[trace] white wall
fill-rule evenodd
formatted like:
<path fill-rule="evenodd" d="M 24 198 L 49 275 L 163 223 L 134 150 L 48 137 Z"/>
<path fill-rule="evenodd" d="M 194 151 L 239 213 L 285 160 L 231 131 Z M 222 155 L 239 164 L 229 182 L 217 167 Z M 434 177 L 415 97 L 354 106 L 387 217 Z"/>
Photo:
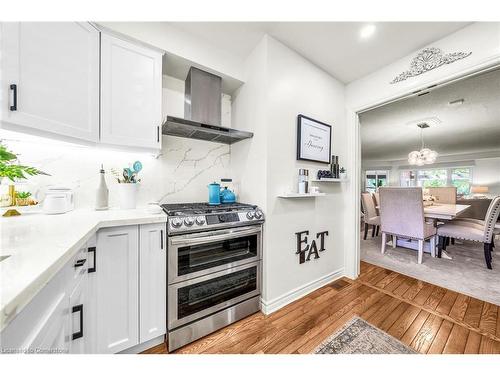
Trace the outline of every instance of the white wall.
<path fill-rule="evenodd" d="M 344 264 L 344 186 L 336 184 L 319 186 L 329 195 L 315 199 L 283 199 L 276 197 L 291 187 L 295 188 L 299 168 L 306 168 L 312 171 L 326 166 L 320 164 L 296 160 L 296 137 L 297 115 L 300 113 L 333 125 L 332 153 L 339 155 L 342 163 L 345 159 L 344 85 L 284 45 L 270 37 L 265 37 L 248 60 L 246 82 L 233 99 L 233 123 L 236 128 L 253 129 L 256 133 L 249 146 L 232 146 L 232 169 L 245 174 L 250 173 L 254 181 L 254 189 L 246 190 L 242 195 L 250 201 L 259 203 L 264 207 L 266 215 L 264 253 L 263 309 L 269 312 L 342 275 Z M 310 230 L 309 240 L 315 238 L 317 232 L 328 230 L 330 235 L 326 239 L 326 250 L 318 258 L 300 265 L 296 253 L 295 232 Z M 246 116 L 254 111 L 251 120 Z"/>
<path fill-rule="evenodd" d="M 420 75 L 395 84 L 390 84 L 391 80 L 402 72 L 409 69 L 411 61 L 421 49 L 417 50 L 405 57 L 365 77 L 346 85 L 346 112 L 349 168 L 357 179 L 350 186 L 347 221 L 349 229 L 345 231 L 346 241 L 346 275 L 355 278 L 359 273 L 359 219 L 358 215 L 360 202 L 359 193 L 361 186 L 361 160 L 358 119 L 356 112 L 396 99 L 435 84 L 440 84 L 489 67 L 500 64 L 500 23 L 475 23 L 431 44 L 428 47 L 439 47 L 446 53 L 463 51 L 472 53 L 469 57 L 450 64 L 446 64 L 440 67 Z"/>
<path fill-rule="evenodd" d="M 109 172 L 111 168 L 120 169 L 139 159 L 143 164 L 144 168 L 140 175 L 142 179 L 138 197 L 138 205 L 144 205 L 150 201 L 173 202 L 192 201 L 207 201 L 207 184 L 221 178 L 230 176 L 230 150 L 228 145 L 168 136 L 163 136 L 162 154 L 158 159 L 147 153 L 127 152 L 101 147 L 86 146 L 1 130 L 0 137 L 9 148 L 19 155 L 19 159 L 25 164 L 35 166 L 51 175 L 31 177 L 27 184 L 18 188 L 33 191 L 43 191 L 47 185 L 60 184 L 76 188 L 76 207 L 93 207 L 101 162 L 106 167 L 108 186 L 110 190 L 110 205 L 118 205 L 116 184 Z M 163 82 L 163 104 L 164 114 L 171 114 L 183 117 L 184 109 L 183 99 L 184 93 L 184 82 L 164 75 Z M 231 97 L 223 95 L 223 123 L 228 124 L 231 120 Z"/>
<path fill-rule="evenodd" d="M 489 158 L 485 159 L 476 160 L 476 164 L 473 171 L 473 185 L 483 186 L 487 186 L 489 189 L 489 195 L 500 195 L 500 158 Z"/>
<path fill-rule="evenodd" d="M 232 170 L 232 177 L 239 182 L 239 201 L 258 205 L 267 212 L 267 169 L 268 157 L 267 142 L 268 138 L 266 116 L 267 98 L 267 36 L 259 43 L 246 60 L 244 64 L 244 76 L 245 84 L 238 89 L 233 96 L 232 107 L 232 119 L 233 127 L 242 130 L 253 132 L 254 135 L 252 139 L 236 143 L 231 146 Z"/>

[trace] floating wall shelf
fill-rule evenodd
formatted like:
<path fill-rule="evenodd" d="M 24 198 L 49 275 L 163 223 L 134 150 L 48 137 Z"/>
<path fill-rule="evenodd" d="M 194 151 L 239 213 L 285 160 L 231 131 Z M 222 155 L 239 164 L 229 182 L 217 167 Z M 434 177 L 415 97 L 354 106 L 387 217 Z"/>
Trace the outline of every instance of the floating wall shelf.
<path fill-rule="evenodd" d="M 313 179 L 309 181 L 312 182 L 321 182 L 336 183 L 340 183 L 348 181 L 346 180 L 348 179 L 330 178 L 323 178 L 321 179 Z"/>
<path fill-rule="evenodd" d="M 326 194 L 324 193 L 309 193 L 305 194 L 293 193 L 286 193 L 284 194 L 278 195 L 279 198 L 313 198 L 317 197 L 326 196 Z"/>

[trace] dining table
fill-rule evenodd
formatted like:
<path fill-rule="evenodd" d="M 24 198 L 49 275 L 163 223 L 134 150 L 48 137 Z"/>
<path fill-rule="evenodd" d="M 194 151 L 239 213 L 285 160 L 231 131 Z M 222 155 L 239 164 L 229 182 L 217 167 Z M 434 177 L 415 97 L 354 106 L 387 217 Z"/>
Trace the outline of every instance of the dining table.
<path fill-rule="evenodd" d="M 450 221 L 454 219 L 459 216 L 466 211 L 471 207 L 470 205 L 456 204 L 442 204 L 434 203 L 424 207 L 424 217 L 433 219 Z"/>
<path fill-rule="evenodd" d="M 431 219 L 435 221 L 441 220 L 444 221 L 451 221 L 458 217 L 468 210 L 471 206 L 470 205 L 456 204 L 448 204 L 434 203 L 429 204 L 424 204 L 424 217 L 427 219 Z M 396 244 L 400 247 L 403 247 L 415 250 L 418 250 L 418 242 L 410 239 L 401 238 L 397 238 Z M 424 252 L 431 253 L 430 243 L 426 242 L 424 244 Z M 447 254 L 443 253 L 443 258 L 453 259 Z M 379 205 L 375 207 L 379 210 Z"/>

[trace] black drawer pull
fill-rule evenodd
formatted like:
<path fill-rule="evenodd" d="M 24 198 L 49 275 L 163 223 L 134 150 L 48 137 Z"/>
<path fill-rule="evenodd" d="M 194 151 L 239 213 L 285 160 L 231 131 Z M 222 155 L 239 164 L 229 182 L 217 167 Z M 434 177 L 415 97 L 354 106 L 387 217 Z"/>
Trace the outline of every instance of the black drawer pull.
<path fill-rule="evenodd" d="M 86 263 L 86 259 L 80 259 L 76 261 L 74 265 L 75 268 L 81 267 Z"/>
<path fill-rule="evenodd" d="M 96 272 L 96 247 L 89 247 L 88 250 L 89 253 L 93 253 L 93 266 L 88 268 L 88 273 L 91 273 Z"/>
<path fill-rule="evenodd" d="M 78 332 L 74 333 L 72 333 L 72 340 L 75 340 L 79 338 L 83 337 L 83 304 L 78 304 L 80 305 L 73 306 L 72 309 L 72 313 L 76 313 L 79 312 L 80 328 L 80 329 Z"/>
<path fill-rule="evenodd" d="M 10 106 L 10 110 L 13 111 L 17 111 L 17 86 L 16 84 L 12 84 L 11 83 L 10 88 L 13 92 L 13 105 Z"/>
<path fill-rule="evenodd" d="M 163 230 L 160 230 L 160 241 L 161 249 L 163 250 L 164 247 L 163 242 L 164 242 L 163 235 Z"/>

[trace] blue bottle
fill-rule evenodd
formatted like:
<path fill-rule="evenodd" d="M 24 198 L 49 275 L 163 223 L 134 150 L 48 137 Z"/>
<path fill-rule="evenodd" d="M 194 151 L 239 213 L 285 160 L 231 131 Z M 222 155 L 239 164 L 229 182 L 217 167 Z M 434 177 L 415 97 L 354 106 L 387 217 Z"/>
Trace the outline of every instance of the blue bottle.
<path fill-rule="evenodd" d="M 208 185 L 209 199 L 208 201 L 209 205 L 218 205 L 221 203 L 220 200 L 220 184 L 219 184 L 215 182 Z"/>

